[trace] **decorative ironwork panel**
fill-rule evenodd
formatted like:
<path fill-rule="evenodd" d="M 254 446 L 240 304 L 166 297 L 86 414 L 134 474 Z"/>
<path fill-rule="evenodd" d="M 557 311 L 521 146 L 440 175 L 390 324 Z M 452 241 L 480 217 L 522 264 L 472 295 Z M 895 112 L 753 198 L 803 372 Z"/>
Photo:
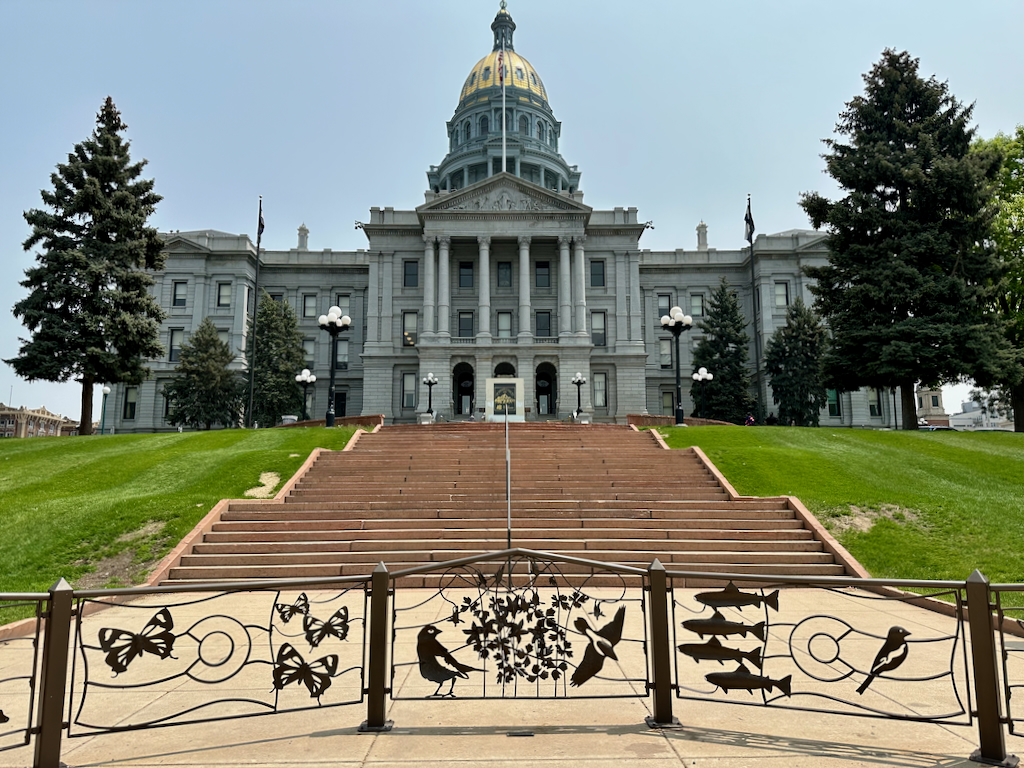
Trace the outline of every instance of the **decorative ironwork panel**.
<path fill-rule="evenodd" d="M 39 671 L 40 651 L 41 620 L 46 600 L 12 601 L 3 600 L 0 604 L 0 625 L 15 620 L 18 615 L 23 615 L 26 606 L 35 612 L 34 628 L 24 636 L 10 638 L 0 641 L 0 650 L 2 661 L 0 665 L 0 752 L 29 744 L 36 713 L 36 694 Z"/>
<path fill-rule="evenodd" d="M 1008 602 L 1020 602 L 1024 592 L 1019 586 L 1014 590 L 993 588 L 998 621 L 997 626 L 1002 662 L 1002 675 L 1005 710 L 1010 734 L 1019 734 L 1018 723 L 1024 722 L 1024 708 L 1013 706 L 1013 695 L 1024 696 L 1024 635 L 1024 607 L 1004 604 Z"/>
<path fill-rule="evenodd" d="M 711 700 L 811 711 L 966 725 L 971 723 L 970 694 L 965 644 L 962 595 L 959 590 L 936 591 L 923 595 L 888 596 L 851 588 L 739 588 L 732 581 L 713 589 L 673 589 L 673 617 L 677 698 Z M 952 600 L 957 618 L 942 617 L 913 604 L 925 597 Z M 933 628 L 948 622 L 947 632 Z"/>
<path fill-rule="evenodd" d="M 216 593 L 178 602 L 167 601 L 171 595 L 154 595 L 139 601 L 89 613 L 90 600 L 79 600 L 76 634 L 77 652 L 73 672 L 69 736 L 225 719 L 362 703 L 364 686 L 366 584 L 340 591 L 253 591 Z"/>
<path fill-rule="evenodd" d="M 525 558 L 463 566 L 441 573 L 437 590 L 396 590 L 393 615 L 392 691 L 402 690 L 404 694 L 392 698 L 602 698 L 645 697 L 647 693 L 646 623 L 643 578 L 608 572 L 564 575 L 558 563 Z"/>

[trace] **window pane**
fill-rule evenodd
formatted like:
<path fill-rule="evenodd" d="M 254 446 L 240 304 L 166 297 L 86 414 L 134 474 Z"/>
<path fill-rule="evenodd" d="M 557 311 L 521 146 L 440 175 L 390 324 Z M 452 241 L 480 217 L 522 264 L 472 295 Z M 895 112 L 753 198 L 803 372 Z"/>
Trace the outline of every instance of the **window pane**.
<path fill-rule="evenodd" d="M 690 314 L 694 316 L 704 315 L 704 298 L 703 294 L 693 294 L 691 297 L 691 309 Z"/>
<path fill-rule="evenodd" d="M 350 295 L 338 294 L 336 297 L 336 304 L 341 310 L 341 316 L 351 316 L 350 305 Z"/>
<path fill-rule="evenodd" d="M 537 328 L 536 335 L 539 337 L 546 337 L 551 335 L 550 312 L 544 311 L 540 311 L 536 313 L 536 324 Z"/>
<path fill-rule="evenodd" d="M 125 396 L 123 412 L 123 418 L 127 420 L 132 420 L 136 418 L 136 410 L 138 394 L 138 387 L 127 387 L 125 391 Z"/>
<path fill-rule="evenodd" d="M 837 390 L 833 389 L 828 389 L 827 392 L 828 411 L 830 417 L 841 417 L 841 403 L 839 399 Z"/>
<path fill-rule="evenodd" d="M 183 342 L 184 329 L 173 329 L 170 331 L 169 352 L 169 360 L 172 362 L 176 362 L 180 359 L 181 346 Z"/>
<path fill-rule="evenodd" d="M 186 306 L 186 296 L 187 282 L 173 282 L 173 306 L 178 307 L 182 307 Z"/>
<path fill-rule="evenodd" d="M 349 361 L 349 341 L 344 339 L 339 338 L 337 342 L 337 347 L 336 370 L 347 370 Z"/>
<path fill-rule="evenodd" d="M 497 267 L 497 287 L 512 287 L 512 262 L 498 262 Z"/>
<path fill-rule="evenodd" d="M 313 368 L 315 357 L 315 339 L 304 339 L 303 343 L 304 359 L 308 368 Z"/>
<path fill-rule="evenodd" d="M 939 407 L 939 397 L 936 395 L 932 395 L 931 398 L 931 403 L 932 407 Z"/>
<path fill-rule="evenodd" d="M 602 260 L 591 261 L 591 287 L 605 287 L 605 262 Z"/>
<path fill-rule="evenodd" d="M 221 343 L 226 344 L 230 347 L 230 332 L 226 330 L 218 330 L 217 333 L 218 339 Z"/>
<path fill-rule="evenodd" d="M 881 391 L 874 389 L 868 389 L 870 417 L 879 417 L 882 415 L 881 396 Z"/>
<path fill-rule="evenodd" d="M 674 415 L 674 393 L 670 392 L 662 392 L 662 411 L 663 415 Z"/>
<path fill-rule="evenodd" d="M 603 373 L 595 373 L 593 378 L 594 386 L 594 408 L 607 408 L 607 374 Z"/>
<path fill-rule="evenodd" d="M 474 334 L 474 317 L 472 312 L 459 312 L 459 337 L 472 337 Z"/>
<path fill-rule="evenodd" d="M 658 294 L 658 306 L 657 319 L 660 324 L 660 318 L 668 314 L 671 308 L 671 295 L 667 294 Z"/>
<path fill-rule="evenodd" d="M 788 283 L 780 282 L 775 282 L 775 307 L 784 307 L 788 306 L 789 302 Z"/>
<path fill-rule="evenodd" d="M 307 294 L 303 296 L 303 317 L 309 318 L 318 317 L 317 306 L 317 298 L 315 294 Z"/>
<path fill-rule="evenodd" d="M 473 262 L 459 262 L 459 288 L 473 288 Z"/>
<path fill-rule="evenodd" d="M 417 341 L 418 319 L 417 313 L 413 312 L 405 312 L 403 315 L 403 346 L 411 347 L 415 346 Z"/>
<path fill-rule="evenodd" d="M 605 312 L 594 312 L 592 315 L 592 343 L 596 346 L 606 346 L 605 321 Z"/>
<path fill-rule="evenodd" d="M 231 283 L 218 283 L 217 304 L 218 307 L 229 307 L 231 303 Z"/>
<path fill-rule="evenodd" d="M 536 287 L 550 287 L 550 262 L 546 261 L 537 261 L 535 266 L 536 274 Z"/>
<path fill-rule="evenodd" d="M 414 261 L 404 261 L 404 287 L 418 287 L 418 262 Z"/>
<path fill-rule="evenodd" d="M 498 338 L 511 338 L 512 313 L 506 312 L 499 312 L 497 316 Z"/>
<path fill-rule="evenodd" d="M 412 373 L 405 373 L 403 376 L 402 399 L 402 407 L 411 409 L 416 407 L 416 374 Z"/>
<path fill-rule="evenodd" d="M 660 367 L 664 369 L 672 368 L 672 343 L 670 339 L 659 339 L 659 351 Z"/>

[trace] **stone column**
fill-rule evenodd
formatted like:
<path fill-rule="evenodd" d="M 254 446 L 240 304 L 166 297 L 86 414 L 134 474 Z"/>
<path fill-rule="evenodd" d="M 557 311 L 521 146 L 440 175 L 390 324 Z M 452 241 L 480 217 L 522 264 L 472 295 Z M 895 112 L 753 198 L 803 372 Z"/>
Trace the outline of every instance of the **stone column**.
<path fill-rule="evenodd" d="M 582 336 L 588 335 L 586 320 L 585 269 L 584 247 L 585 235 L 576 235 L 573 240 L 575 254 L 574 279 L 576 334 Z"/>
<path fill-rule="evenodd" d="M 531 309 L 530 289 L 531 285 L 530 262 L 530 236 L 521 236 L 518 238 L 519 250 L 519 330 L 518 337 L 532 338 Z"/>
<path fill-rule="evenodd" d="M 450 337 L 450 320 L 451 312 L 450 307 L 451 285 L 449 273 L 450 263 L 450 257 L 449 252 L 451 240 L 450 236 L 442 236 L 437 239 L 439 243 L 438 266 L 437 328 L 437 334 L 445 338 Z"/>
<path fill-rule="evenodd" d="M 490 260 L 489 249 L 491 237 L 482 235 L 478 238 L 479 250 L 479 281 L 478 336 L 490 337 L 490 289 L 489 264 Z"/>
<path fill-rule="evenodd" d="M 436 288 L 435 265 L 435 237 L 431 235 L 423 235 L 424 245 L 424 278 L 423 293 L 424 297 L 423 310 L 423 336 L 435 334 L 435 292 Z"/>
<path fill-rule="evenodd" d="M 379 339 L 379 322 L 380 314 L 379 299 L 381 295 L 380 282 L 380 272 L 377 254 L 370 254 L 368 260 L 368 278 L 367 311 L 366 342 L 375 344 Z"/>
<path fill-rule="evenodd" d="M 570 261 L 570 238 L 566 236 L 560 236 L 558 240 L 559 258 L 558 292 L 559 306 L 559 336 L 572 334 L 572 291 Z"/>

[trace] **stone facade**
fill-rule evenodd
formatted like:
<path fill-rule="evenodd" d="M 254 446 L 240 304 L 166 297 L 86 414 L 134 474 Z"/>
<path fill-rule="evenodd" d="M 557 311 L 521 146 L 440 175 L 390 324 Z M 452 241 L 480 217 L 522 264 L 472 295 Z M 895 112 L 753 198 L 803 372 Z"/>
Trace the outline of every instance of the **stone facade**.
<path fill-rule="evenodd" d="M 30 409 L 23 406 L 17 408 L 0 403 L 0 438 L 16 438 L 70 436 L 78 434 L 78 422 L 72 421 L 43 407 L 36 409 Z"/>

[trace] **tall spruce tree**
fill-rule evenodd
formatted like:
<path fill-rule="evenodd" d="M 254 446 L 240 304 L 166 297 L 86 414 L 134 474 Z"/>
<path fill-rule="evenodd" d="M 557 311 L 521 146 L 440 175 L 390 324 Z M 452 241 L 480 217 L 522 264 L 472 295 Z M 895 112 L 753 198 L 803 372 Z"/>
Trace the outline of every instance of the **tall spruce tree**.
<path fill-rule="evenodd" d="M 1012 356 L 998 320 L 990 310 L 1002 271 L 989 236 L 993 210 L 990 188 L 999 166 L 998 154 L 988 151 L 970 152 L 972 108 L 957 101 L 944 83 L 918 76 L 918 59 L 888 49 L 865 77 L 865 93 L 846 104 L 835 131 L 849 140 L 827 139 L 826 170 L 848 194 L 834 203 L 816 193 L 803 194 L 801 203 L 814 226 L 828 229 L 829 265 L 805 270 L 815 280 L 816 308 L 830 326 L 834 340 L 824 361 L 830 385 L 847 392 L 867 385 L 879 389 L 901 387 L 904 429 L 917 429 L 915 382 L 932 385 L 969 375 L 985 385 L 1006 368 Z"/>
<path fill-rule="evenodd" d="M 24 215 L 33 232 L 24 243 L 25 251 L 41 244 L 34 266 L 28 269 L 21 285 L 31 292 L 12 309 L 31 333 L 31 340 L 22 339 L 18 356 L 7 361 L 18 375 L 30 380 L 65 381 L 73 378 L 82 385 L 79 435 L 91 435 L 94 385 L 102 382 L 138 384 L 149 374 L 142 360 L 163 354 L 158 335 L 163 312 L 149 291 L 155 280 L 147 271 L 163 268 L 162 243 L 155 229 L 145 225 L 161 197 L 153 192 L 154 181 L 139 178 L 146 161 L 131 163 L 128 141 L 121 135 L 127 128 L 109 96 L 96 117 L 96 127 L 90 137 L 79 144 L 51 176 L 52 189 L 40 192 L 46 208 L 28 210 Z"/>
<path fill-rule="evenodd" d="M 818 426 L 820 410 L 828 404 L 824 380 L 823 357 L 828 345 L 827 333 L 819 318 L 798 297 L 787 309 L 786 325 L 776 330 L 766 348 L 765 363 L 773 393 L 774 403 L 779 406 L 779 422 L 785 425 Z"/>
<path fill-rule="evenodd" d="M 706 334 L 695 351 L 693 361 L 694 371 L 704 366 L 715 376 L 712 381 L 702 383 L 703 412 L 707 418 L 742 424 L 755 405 L 750 390 L 750 380 L 747 368 L 749 337 L 745 329 L 746 322 L 740 310 L 738 299 L 723 276 L 719 285 L 710 295 L 705 319 L 696 326 Z"/>
<path fill-rule="evenodd" d="M 253 393 L 253 417 L 251 423 L 263 426 L 273 426 L 280 423 L 283 415 L 300 413 L 303 405 L 301 387 L 295 382 L 295 376 L 305 367 L 305 358 L 295 312 L 287 302 L 273 300 L 262 288 L 257 312 L 255 370 Z M 250 329 L 246 355 L 249 366 L 254 364 L 252 357 L 252 327 Z M 244 396 L 248 402 L 248 381 L 246 381 Z"/>
<path fill-rule="evenodd" d="M 207 316 L 186 342 L 182 344 L 176 378 L 164 387 L 163 392 L 168 401 L 168 423 L 208 430 L 214 424 L 237 425 L 242 408 L 242 395 L 244 384 L 238 372 L 229 368 L 235 356 L 228 344 L 221 341 L 211 319 Z"/>
<path fill-rule="evenodd" d="M 1007 270 L 996 296 L 996 308 L 1006 322 L 1007 339 L 1017 354 L 1015 361 L 996 380 L 997 387 L 985 393 L 984 399 L 971 397 L 993 411 L 1004 415 L 1013 411 L 1015 432 L 1024 432 L 1024 332 L 1024 126 L 1018 126 L 1012 137 L 1001 134 L 990 140 L 980 140 L 974 144 L 971 151 L 984 152 L 997 151 L 1002 158 L 995 189 L 995 201 L 997 208 L 992 231 L 998 257 Z"/>

